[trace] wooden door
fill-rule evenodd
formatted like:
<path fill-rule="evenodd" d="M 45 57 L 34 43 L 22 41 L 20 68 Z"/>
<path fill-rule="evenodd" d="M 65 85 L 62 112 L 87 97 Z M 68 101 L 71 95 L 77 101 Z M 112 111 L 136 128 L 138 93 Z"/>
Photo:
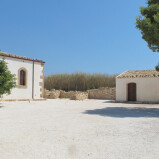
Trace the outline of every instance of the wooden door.
<path fill-rule="evenodd" d="M 136 83 L 129 83 L 128 86 L 128 101 L 136 101 Z"/>

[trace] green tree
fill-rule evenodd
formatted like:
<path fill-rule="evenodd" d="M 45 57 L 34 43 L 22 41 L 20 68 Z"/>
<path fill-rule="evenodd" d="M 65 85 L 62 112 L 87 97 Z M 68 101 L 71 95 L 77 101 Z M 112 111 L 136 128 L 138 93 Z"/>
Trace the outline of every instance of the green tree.
<path fill-rule="evenodd" d="M 0 96 L 1 98 L 3 94 L 9 94 L 11 93 L 11 89 L 15 87 L 16 85 L 16 79 L 14 74 L 11 74 L 11 73 L 8 69 L 7 65 L 4 59 L 2 60 L 0 60 Z"/>
<path fill-rule="evenodd" d="M 155 66 L 155 70 L 158 71 L 159 71 L 159 62 L 158 65 Z"/>
<path fill-rule="evenodd" d="M 159 0 L 147 0 L 147 7 L 140 7 L 140 9 L 141 15 L 136 18 L 136 27 L 141 31 L 142 37 L 148 44 L 149 48 L 154 52 L 159 52 Z"/>

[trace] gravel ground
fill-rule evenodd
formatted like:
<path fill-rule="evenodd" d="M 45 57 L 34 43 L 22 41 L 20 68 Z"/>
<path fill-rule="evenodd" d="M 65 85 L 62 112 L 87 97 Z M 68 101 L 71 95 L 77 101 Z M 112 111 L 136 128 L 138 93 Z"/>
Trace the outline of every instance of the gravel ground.
<path fill-rule="evenodd" d="M 5 102 L 0 104 L 0 159 L 159 159 L 159 105 L 128 104 L 117 103 L 113 103 L 103 100 L 95 100 L 75 101 L 64 99 L 58 99 L 54 100 L 50 100 L 38 102 Z"/>

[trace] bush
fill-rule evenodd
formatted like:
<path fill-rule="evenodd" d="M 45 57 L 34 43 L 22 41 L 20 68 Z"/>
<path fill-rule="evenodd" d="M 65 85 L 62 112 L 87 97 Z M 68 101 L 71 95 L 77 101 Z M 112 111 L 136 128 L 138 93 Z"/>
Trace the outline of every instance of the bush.
<path fill-rule="evenodd" d="M 116 75 L 98 74 L 93 74 L 79 73 L 76 73 L 72 74 L 56 74 L 45 77 L 45 88 L 48 90 L 55 89 L 59 90 L 72 91 L 85 91 L 91 89 L 97 89 L 101 87 L 115 87 L 115 79 Z"/>

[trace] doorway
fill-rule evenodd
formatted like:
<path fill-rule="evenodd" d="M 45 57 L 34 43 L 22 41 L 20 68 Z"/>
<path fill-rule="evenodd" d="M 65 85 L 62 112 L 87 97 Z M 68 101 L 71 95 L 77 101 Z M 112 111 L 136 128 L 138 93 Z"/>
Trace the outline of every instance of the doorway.
<path fill-rule="evenodd" d="M 128 101 L 136 101 L 136 83 L 129 83 L 128 86 Z"/>

